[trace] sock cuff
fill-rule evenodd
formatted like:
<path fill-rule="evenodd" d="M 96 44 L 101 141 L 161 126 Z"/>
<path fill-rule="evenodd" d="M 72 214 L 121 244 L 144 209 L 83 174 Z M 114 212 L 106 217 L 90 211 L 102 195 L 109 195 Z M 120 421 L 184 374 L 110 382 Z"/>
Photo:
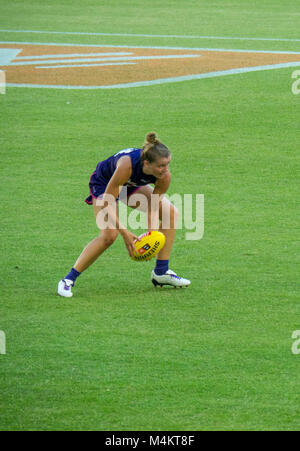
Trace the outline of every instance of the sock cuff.
<path fill-rule="evenodd" d="M 72 270 L 77 277 L 82 273 L 78 272 L 75 268 L 72 268 Z"/>
<path fill-rule="evenodd" d="M 73 281 L 74 285 L 76 280 L 80 275 L 82 273 L 78 272 L 75 268 L 72 268 L 68 275 L 65 278 L 65 279 Z"/>
<path fill-rule="evenodd" d="M 162 275 L 166 273 L 168 271 L 169 267 L 169 260 L 157 260 L 156 262 L 155 273 L 158 275 Z"/>

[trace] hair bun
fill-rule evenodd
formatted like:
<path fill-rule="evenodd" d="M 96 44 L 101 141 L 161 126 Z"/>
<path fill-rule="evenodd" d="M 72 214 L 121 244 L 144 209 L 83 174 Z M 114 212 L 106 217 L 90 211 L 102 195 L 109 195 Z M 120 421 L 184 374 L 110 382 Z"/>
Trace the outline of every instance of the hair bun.
<path fill-rule="evenodd" d="M 159 142 L 157 134 L 155 132 L 151 132 L 147 134 L 146 138 L 146 142 L 150 144 L 157 144 Z"/>
<path fill-rule="evenodd" d="M 157 134 L 154 132 L 149 132 L 146 136 L 146 140 L 142 148 L 141 158 L 141 162 L 147 161 L 151 163 L 155 162 L 158 158 L 168 158 L 170 155 L 170 151 L 167 146 L 164 145 L 158 138 Z"/>

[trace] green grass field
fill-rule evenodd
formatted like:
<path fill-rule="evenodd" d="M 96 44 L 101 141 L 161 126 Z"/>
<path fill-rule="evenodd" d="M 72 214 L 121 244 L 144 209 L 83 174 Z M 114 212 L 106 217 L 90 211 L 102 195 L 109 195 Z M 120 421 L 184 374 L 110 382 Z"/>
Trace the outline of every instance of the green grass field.
<path fill-rule="evenodd" d="M 119 431 L 298 430 L 300 426 L 300 403 L 299 386 L 300 356 L 292 354 L 292 332 L 300 328 L 299 305 L 299 130 L 300 97 L 291 93 L 293 68 L 164 85 L 120 90 L 86 91 L 8 88 L 6 95 L 0 95 L 1 215 L 1 265 L 0 330 L 5 331 L 7 343 L 6 355 L 0 355 L 0 430 L 93 430 Z M 171 193 L 205 194 L 205 235 L 201 241 L 185 241 L 185 230 L 179 231 L 171 262 L 172 269 L 193 281 L 187 290 L 154 289 L 150 280 L 153 263 L 138 264 L 130 261 L 121 238 L 78 280 L 72 301 L 56 296 L 57 283 L 70 269 L 84 246 L 98 234 L 91 208 L 82 202 L 88 194 L 88 178 L 98 162 L 125 147 L 140 146 L 146 133 L 155 129 L 173 152 Z M 114 0 L 64 1 L 1 1 L 0 29 L 87 32 L 246 37 L 299 39 L 300 17 L 296 2 L 272 1 L 200 1 Z M 300 51 L 297 41 L 253 41 L 135 37 L 18 34 L 1 31 L 0 41 L 179 46 Z"/>

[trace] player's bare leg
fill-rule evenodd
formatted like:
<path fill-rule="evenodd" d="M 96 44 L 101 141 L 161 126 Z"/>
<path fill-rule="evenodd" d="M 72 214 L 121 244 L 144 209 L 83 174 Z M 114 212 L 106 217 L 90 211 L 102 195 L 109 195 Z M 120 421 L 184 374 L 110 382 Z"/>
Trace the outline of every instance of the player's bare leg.
<path fill-rule="evenodd" d="M 60 281 L 58 285 L 58 295 L 65 297 L 72 297 L 72 288 L 74 284 L 73 280 L 77 277 L 96 261 L 104 251 L 108 249 L 112 245 L 116 239 L 119 233 L 118 229 L 102 229 L 99 237 L 97 237 L 93 240 L 85 247 L 68 276 Z M 97 216 L 103 207 L 97 205 L 97 199 L 94 199 L 93 202 L 95 218 L 97 219 Z M 71 281 L 68 277 L 69 275 L 74 278 Z M 117 202 L 116 205 L 116 215 L 118 215 L 117 208 Z"/>
<path fill-rule="evenodd" d="M 166 236 L 166 242 L 164 247 L 158 255 L 157 258 L 159 260 L 169 260 L 171 255 L 172 248 L 175 240 L 177 227 L 178 217 L 178 210 L 166 199 L 164 199 L 160 206 L 160 215 L 159 213 L 160 221 L 160 226 L 159 230 Z M 164 222 L 162 219 L 164 215 L 164 209 L 166 209 L 166 214 L 168 217 L 168 223 L 169 221 L 168 228 L 164 227 Z"/>
<path fill-rule="evenodd" d="M 74 267 L 77 271 L 81 273 L 84 271 L 98 259 L 102 253 L 110 247 L 114 242 L 118 236 L 119 231 L 115 229 L 105 229 L 101 231 L 100 236 L 91 241 L 85 248 L 75 263 Z M 97 199 L 93 199 L 93 204 L 95 217 L 97 220 L 97 216 L 100 212 L 103 207 L 97 205 Z M 117 214 L 117 202 L 116 205 L 116 216 Z"/>
<path fill-rule="evenodd" d="M 175 206 L 170 203 L 168 199 L 163 198 L 159 205 L 159 215 L 160 225 L 159 229 L 166 237 L 166 242 L 164 247 L 157 257 L 156 269 L 152 273 L 152 283 L 156 286 L 170 285 L 176 287 L 186 287 L 190 285 L 190 281 L 186 279 L 176 276 L 178 275 L 169 269 L 169 260 L 176 235 L 176 231 L 178 218 L 178 212 Z M 149 206 L 151 202 L 151 197 L 153 193 L 153 188 L 148 185 L 140 188 L 138 192 L 139 195 L 144 195 L 147 199 L 147 205 Z M 144 208 L 138 205 L 137 209 L 145 212 Z M 141 203 L 141 205 L 145 205 L 145 203 Z"/>

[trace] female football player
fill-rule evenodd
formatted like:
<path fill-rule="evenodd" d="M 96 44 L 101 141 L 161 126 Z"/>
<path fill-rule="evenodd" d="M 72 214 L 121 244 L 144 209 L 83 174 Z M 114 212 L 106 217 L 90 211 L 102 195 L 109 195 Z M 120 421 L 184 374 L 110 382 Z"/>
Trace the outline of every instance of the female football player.
<path fill-rule="evenodd" d="M 96 171 L 92 174 L 89 185 L 90 189 L 90 196 L 86 199 L 86 203 L 93 206 L 97 224 L 100 229 L 100 235 L 87 245 L 71 270 L 58 284 L 58 295 L 70 298 L 73 294 L 72 290 L 79 275 L 98 259 L 100 255 L 112 245 L 120 232 L 128 251 L 130 257 L 135 249 L 134 244 L 138 238 L 124 227 L 119 220 L 118 213 L 118 201 L 122 196 L 122 191 L 126 193 L 126 204 L 132 194 L 137 191 L 147 200 L 148 224 L 149 231 L 159 229 L 166 237 L 165 245 L 158 255 L 155 268 L 152 272 L 152 281 L 155 286 L 170 285 L 176 287 L 186 287 L 190 285 L 190 281 L 180 277 L 169 269 L 169 260 L 176 233 L 176 225 L 178 213 L 175 207 L 163 196 L 168 190 L 171 179 L 169 168 L 171 157 L 170 150 L 160 141 L 155 132 L 150 132 L 146 137 L 146 141 L 142 149 L 134 148 L 123 150 L 97 165 Z M 99 225 L 99 216 L 105 207 L 107 223 Z M 162 219 L 168 214 L 168 226 L 164 227 Z M 153 202 L 155 194 L 160 196 L 158 202 Z M 156 222 L 157 226 L 152 227 Z M 154 188 L 149 185 L 154 184 Z"/>

